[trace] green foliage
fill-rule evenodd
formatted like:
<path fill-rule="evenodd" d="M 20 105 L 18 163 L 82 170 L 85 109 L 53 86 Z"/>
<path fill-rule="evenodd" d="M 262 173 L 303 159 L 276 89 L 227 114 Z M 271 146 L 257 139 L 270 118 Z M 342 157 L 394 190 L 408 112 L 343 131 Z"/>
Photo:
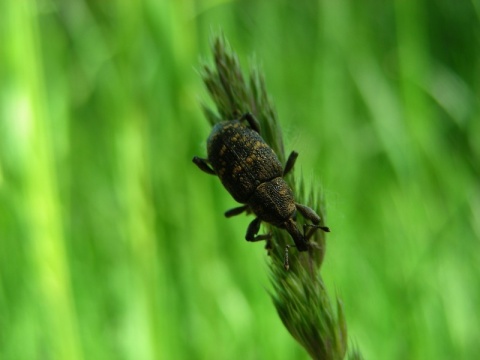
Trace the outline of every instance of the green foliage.
<path fill-rule="evenodd" d="M 473 359 L 480 353 L 478 337 L 480 290 L 480 191 L 480 71 L 479 8 L 476 2 L 429 1 L 216 1 L 14 1 L 0 1 L 0 359 L 305 359 L 310 357 L 283 326 L 268 294 L 272 273 L 263 246 L 242 240 L 251 217 L 225 219 L 222 212 L 236 205 L 214 177 L 205 176 L 190 162 L 193 155 L 204 156 L 209 127 L 202 113 L 201 101 L 210 106 L 198 67 L 199 56 L 208 57 L 211 33 L 221 28 L 245 65 L 253 52 L 260 63 L 285 136 L 283 154 L 295 149 L 300 155 L 294 172 L 307 180 L 294 184 L 308 204 L 322 208 L 322 195 L 328 203 L 328 225 L 332 231 L 323 247 L 329 247 L 322 265 L 323 287 L 342 299 L 343 312 L 330 303 L 331 324 L 348 324 L 348 337 L 367 359 Z M 291 249 L 291 268 L 311 257 L 302 255 L 299 262 Z M 323 250 L 310 254 L 316 263 L 321 262 Z M 281 289 L 296 286 L 293 275 Z M 346 331 L 335 331 L 336 344 Z M 295 287 L 300 292 L 318 290 Z M 285 252 L 279 248 L 279 262 Z"/>
<path fill-rule="evenodd" d="M 224 119 L 235 119 L 247 112 L 254 114 L 260 125 L 262 135 L 276 152 L 281 160 L 285 160 L 283 141 L 280 127 L 278 123 L 277 116 L 266 91 L 263 75 L 255 67 L 246 81 L 236 55 L 230 49 L 224 38 L 217 37 L 214 42 L 213 48 L 215 67 L 204 66 L 202 78 L 216 106 L 218 114 L 205 105 L 204 112 L 211 125 Z"/>

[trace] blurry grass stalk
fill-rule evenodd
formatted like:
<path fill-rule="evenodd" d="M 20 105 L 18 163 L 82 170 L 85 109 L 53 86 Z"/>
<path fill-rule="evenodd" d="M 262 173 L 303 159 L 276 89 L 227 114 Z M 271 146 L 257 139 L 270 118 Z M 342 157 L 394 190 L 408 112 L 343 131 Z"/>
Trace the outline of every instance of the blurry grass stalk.
<path fill-rule="evenodd" d="M 34 301 L 41 310 L 41 314 L 38 319 L 41 325 L 37 327 L 43 341 L 34 352 L 40 353 L 52 348 L 52 353 L 45 353 L 45 357 L 63 359 L 82 359 L 82 353 L 79 332 L 71 281 L 71 277 L 63 230 L 62 209 L 56 172 L 52 129 L 50 125 L 51 115 L 48 110 L 43 69 L 41 61 L 34 62 L 30 59 L 41 59 L 41 47 L 37 17 L 32 15 L 36 13 L 35 3 L 26 2 L 12 8 L 12 33 L 20 34 L 16 44 L 15 61 L 18 78 L 17 106 L 22 109 L 18 121 L 23 122 L 25 131 L 24 136 L 25 142 L 20 144 L 25 154 L 24 177 L 25 181 L 24 186 L 25 191 L 23 200 L 28 211 L 26 226 L 30 242 L 28 248 L 33 263 L 32 272 L 37 279 L 34 293 L 39 296 Z M 63 341 L 57 341 L 60 336 Z"/>
<path fill-rule="evenodd" d="M 312 232 L 310 239 L 312 246 L 308 252 L 300 253 L 292 248 L 289 255 L 290 270 L 286 271 L 284 267 L 285 251 L 287 244 L 292 244 L 289 233 L 264 223 L 273 234 L 272 248 L 269 252 L 270 258 L 271 279 L 273 287 L 271 294 L 273 302 L 282 321 L 290 333 L 308 352 L 313 359 L 344 359 L 347 347 L 347 329 L 341 301 L 337 299 L 334 306 L 330 300 L 319 272 L 325 252 L 325 235 L 323 231 Z M 264 139 L 275 151 L 281 162 L 285 163 L 285 155 L 281 131 L 275 111 L 267 93 L 263 76 L 257 69 L 253 68 L 248 78 L 244 78 L 237 57 L 222 36 L 214 38 L 213 47 L 215 66 L 206 65 L 202 67 L 203 80 L 216 106 L 215 110 L 206 105 L 203 106 L 205 114 L 211 125 L 226 119 L 235 119 L 245 112 L 252 112 L 261 125 L 261 132 Z M 285 179 L 295 191 L 297 201 L 312 207 L 325 220 L 325 213 L 321 194 L 314 189 L 307 189 L 302 180 L 297 187 L 292 174 Z M 358 353 L 352 351 L 351 358 L 361 358 Z M 298 226 L 302 226 L 303 219 L 299 217 Z"/>

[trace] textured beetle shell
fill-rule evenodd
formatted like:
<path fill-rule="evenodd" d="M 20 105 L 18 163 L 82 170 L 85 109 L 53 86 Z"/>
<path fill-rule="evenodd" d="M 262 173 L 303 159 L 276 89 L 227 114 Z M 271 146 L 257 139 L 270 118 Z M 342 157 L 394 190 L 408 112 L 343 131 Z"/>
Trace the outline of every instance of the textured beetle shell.
<path fill-rule="evenodd" d="M 288 219 L 293 216 L 296 210 L 295 202 L 292 190 L 290 188 L 283 178 L 278 177 L 268 182 L 266 182 L 260 185 L 249 200 L 249 204 L 251 207 L 253 212 L 263 220 L 276 226 L 283 227 L 283 223 Z"/>
<path fill-rule="evenodd" d="M 208 160 L 219 177 L 222 183 L 235 200 L 241 203 L 247 203 L 259 185 L 283 175 L 283 167 L 273 150 L 269 147 L 258 133 L 243 124 L 237 120 L 219 122 L 215 125 L 207 141 Z"/>

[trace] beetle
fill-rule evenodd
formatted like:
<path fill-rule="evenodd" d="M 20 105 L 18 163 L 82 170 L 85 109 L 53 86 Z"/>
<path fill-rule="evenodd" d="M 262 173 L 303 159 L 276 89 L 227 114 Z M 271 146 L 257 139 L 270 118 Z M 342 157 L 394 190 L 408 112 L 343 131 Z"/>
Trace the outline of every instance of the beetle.
<path fill-rule="evenodd" d="M 295 202 L 294 194 L 284 178 L 292 169 L 298 156 L 298 152 L 292 151 L 284 168 L 273 150 L 261 137 L 259 124 L 252 114 L 246 113 L 238 119 L 223 121 L 216 124 L 207 140 L 207 160 L 196 156 L 192 160 L 202 171 L 212 175 L 217 175 L 226 189 L 236 201 L 244 205 L 232 209 L 225 212 L 226 217 L 234 216 L 244 212 L 253 213 L 256 217 L 249 225 L 245 237 L 247 241 L 270 240 L 271 234 L 258 234 L 262 221 L 286 230 L 291 236 L 298 251 L 305 251 L 309 249 L 305 228 L 302 235 L 296 224 L 296 215 L 297 211 L 314 224 L 306 225 L 329 232 L 329 227 L 319 225 L 321 221 L 320 216 L 310 207 Z"/>

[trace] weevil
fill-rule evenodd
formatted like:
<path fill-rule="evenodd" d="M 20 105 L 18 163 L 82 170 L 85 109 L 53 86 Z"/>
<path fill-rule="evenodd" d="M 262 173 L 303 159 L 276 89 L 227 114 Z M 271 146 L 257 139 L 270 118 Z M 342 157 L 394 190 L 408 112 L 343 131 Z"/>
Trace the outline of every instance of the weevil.
<path fill-rule="evenodd" d="M 225 212 L 226 217 L 234 216 L 244 212 L 253 213 L 256 217 L 249 225 L 245 237 L 247 241 L 270 240 L 271 234 L 258 234 L 262 221 L 286 230 L 291 236 L 298 251 L 307 251 L 309 246 L 305 228 L 302 235 L 296 224 L 296 215 L 297 211 L 314 224 L 307 225 L 315 228 L 319 228 L 326 232 L 330 231 L 328 227 L 319 225 L 321 221 L 320 216 L 311 208 L 296 202 L 292 191 L 284 178 L 292 169 L 298 156 L 298 152 L 292 151 L 284 168 L 276 154 L 261 137 L 259 123 L 250 113 L 246 113 L 238 119 L 223 121 L 216 124 L 207 140 L 207 159 L 200 158 L 195 156 L 192 161 L 203 171 L 209 174 L 218 176 L 223 185 L 236 201 L 244 205 L 232 209 Z"/>

